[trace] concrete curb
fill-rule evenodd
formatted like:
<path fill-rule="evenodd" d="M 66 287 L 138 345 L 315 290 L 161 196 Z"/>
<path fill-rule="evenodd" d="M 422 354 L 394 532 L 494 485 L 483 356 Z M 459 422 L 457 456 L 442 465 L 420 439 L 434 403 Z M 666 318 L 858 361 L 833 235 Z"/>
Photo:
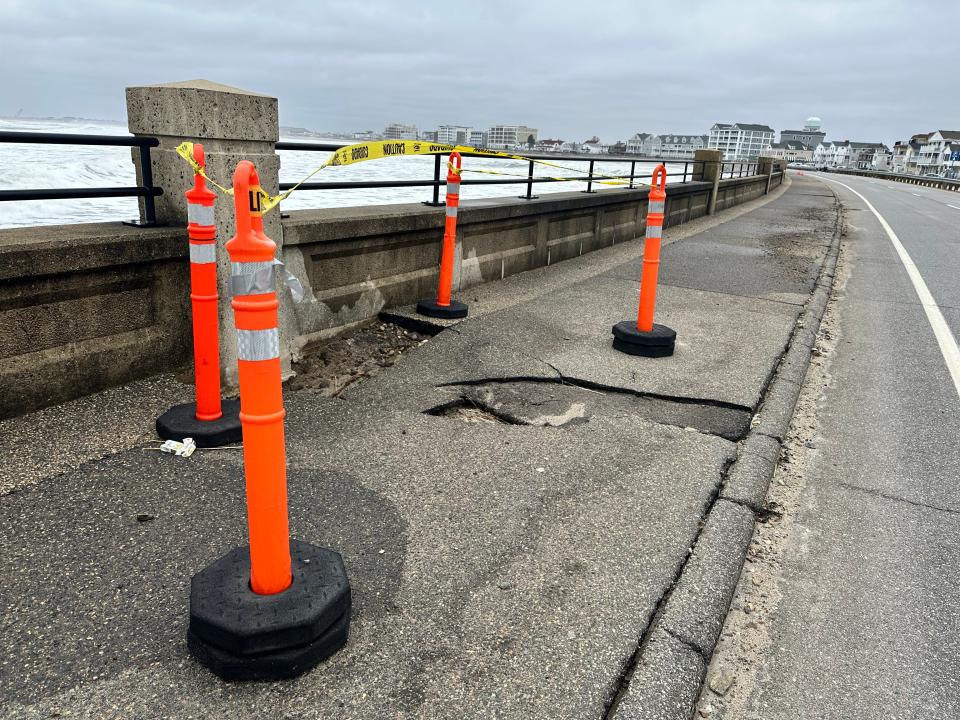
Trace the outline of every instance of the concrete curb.
<path fill-rule="evenodd" d="M 729 609 L 755 525 L 755 514 L 764 510 L 767 491 L 779 458 L 780 448 L 792 418 L 833 283 L 839 253 L 842 223 L 838 198 L 836 227 L 816 284 L 797 322 L 787 348 L 765 392 L 750 433 L 740 444 L 737 461 L 730 469 L 704 519 L 703 528 L 679 576 L 650 627 L 635 667 L 627 675 L 627 682 L 609 716 L 617 720 L 645 720 L 649 718 L 689 720 L 701 692 L 707 668 Z"/>

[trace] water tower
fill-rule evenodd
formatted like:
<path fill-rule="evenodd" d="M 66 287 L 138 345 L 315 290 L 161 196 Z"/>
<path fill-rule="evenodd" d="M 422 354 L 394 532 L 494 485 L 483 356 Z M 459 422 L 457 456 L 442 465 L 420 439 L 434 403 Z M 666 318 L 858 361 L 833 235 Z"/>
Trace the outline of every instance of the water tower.
<path fill-rule="evenodd" d="M 809 117 L 806 121 L 804 128 L 804 130 L 809 131 L 813 131 L 815 132 L 820 130 L 822 122 L 819 117 Z"/>

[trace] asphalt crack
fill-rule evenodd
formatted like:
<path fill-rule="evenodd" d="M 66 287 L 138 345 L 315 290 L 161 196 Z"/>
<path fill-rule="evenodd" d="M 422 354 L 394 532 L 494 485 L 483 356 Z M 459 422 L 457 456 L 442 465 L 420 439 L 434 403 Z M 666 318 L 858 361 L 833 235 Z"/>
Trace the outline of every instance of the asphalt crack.
<path fill-rule="evenodd" d="M 913 500 L 874 489 L 860 486 L 844 482 L 837 482 L 841 487 L 860 492 L 887 500 L 903 503 L 916 507 L 956 515 L 960 515 L 960 510 L 954 509 Z"/>
<path fill-rule="evenodd" d="M 602 720 L 612 720 L 622 699 L 629 689 L 630 684 L 653 634 L 658 627 L 671 596 L 679 583 L 702 535 L 705 524 L 718 500 L 730 469 L 735 462 L 731 459 L 726 462 L 721 470 L 718 480 L 700 515 L 697 532 L 686 553 L 680 562 L 672 579 L 655 604 L 649 620 L 640 636 L 635 650 L 627 659 L 612 686 L 608 702 L 602 715 Z M 703 650 L 674 634 L 664 627 L 665 632 L 706 659 Z"/>
<path fill-rule="evenodd" d="M 749 431 L 752 412 L 750 408 L 732 403 L 710 399 L 668 396 L 607 386 L 564 376 L 559 372 L 556 378 L 525 376 L 487 378 L 447 383 L 439 387 L 455 387 L 461 390 L 459 402 L 479 407 L 511 424 L 560 427 L 572 422 L 585 422 L 594 416 L 616 417 L 628 414 L 638 415 L 656 423 L 695 431 L 737 442 Z M 451 402 L 424 411 L 431 416 L 447 416 L 451 414 Z"/>

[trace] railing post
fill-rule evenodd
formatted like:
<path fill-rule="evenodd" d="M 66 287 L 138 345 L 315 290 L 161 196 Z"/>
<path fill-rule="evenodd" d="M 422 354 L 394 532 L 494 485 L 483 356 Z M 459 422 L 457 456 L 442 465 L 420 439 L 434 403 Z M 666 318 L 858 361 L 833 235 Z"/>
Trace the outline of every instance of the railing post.
<path fill-rule="evenodd" d="M 153 178 L 150 145 L 142 144 L 138 146 L 139 162 L 137 166 L 140 185 L 151 191 L 155 189 Z M 156 197 L 152 192 L 140 199 L 141 213 L 141 219 L 139 220 L 125 222 L 124 224 L 145 227 L 151 227 L 157 225 L 156 210 Z"/>
<path fill-rule="evenodd" d="M 439 192 L 441 177 L 442 155 L 440 154 L 435 155 L 434 168 L 434 174 L 433 181 L 434 181 L 432 197 L 432 201 L 425 201 L 423 204 L 427 206 L 436 207 L 443 206 L 445 203 L 439 200 Z"/>
<path fill-rule="evenodd" d="M 712 183 L 711 189 L 707 206 L 707 214 L 711 215 L 715 213 L 719 189 L 719 184 L 722 173 L 723 152 L 719 150 L 707 149 L 699 149 L 695 151 L 694 161 L 702 163 L 699 179 L 703 181 Z"/>
<path fill-rule="evenodd" d="M 222 185 L 229 186 L 238 160 L 242 158 L 255 162 L 264 192 L 278 194 L 280 159 L 275 150 L 279 132 L 277 99 L 202 80 L 183 82 L 130 87 L 126 89 L 128 128 L 133 135 L 159 138 L 160 145 L 144 155 L 132 148 L 139 184 L 146 185 L 149 179 L 164 192 L 155 201 L 155 221 L 169 225 L 187 226 L 187 203 L 183 194 L 193 183 L 193 171 L 175 150 L 183 141 L 200 142 L 204 146 L 207 174 Z M 219 334 L 222 380 L 225 388 L 237 387 L 237 336 L 231 312 L 222 312 L 219 318 Z M 298 334 L 296 316 L 288 291 L 279 294 L 281 304 L 281 359 L 284 376 L 290 376 L 291 344 Z M 218 236 L 225 238 L 234 235 L 233 205 L 227 201 L 216 203 L 214 219 Z M 282 230 L 279 208 L 263 216 L 266 234 L 277 241 L 282 261 Z M 230 262 L 225 253 L 219 253 L 217 263 L 217 274 L 221 295 L 228 296 Z M 147 202 L 142 202 L 141 211 L 147 218 Z"/>
<path fill-rule="evenodd" d="M 530 159 L 528 169 L 528 179 L 526 188 L 526 194 L 518 197 L 527 200 L 538 199 L 538 196 L 532 195 L 533 180 L 534 174 L 534 162 Z"/>
<path fill-rule="evenodd" d="M 636 162 L 631 160 L 630 176 L 629 189 L 633 189 L 634 187 L 635 166 Z"/>
<path fill-rule="evenodd" d="M 589 170 L 588 174 L 587 189 L 583 192 L 589 193 L 596 192 L 592 190 L 592 181 L 594 169 L 595 160 L 589 160 Z"/>
<path fill-rule="evenodd" d="M 769 194 L 771 188 L 773 171 L 775 160 L 776 159 L 772 157 L 760 156 L 757 166 L 757 174 L 766 175 L 766 184 L 764 194 Z"/>

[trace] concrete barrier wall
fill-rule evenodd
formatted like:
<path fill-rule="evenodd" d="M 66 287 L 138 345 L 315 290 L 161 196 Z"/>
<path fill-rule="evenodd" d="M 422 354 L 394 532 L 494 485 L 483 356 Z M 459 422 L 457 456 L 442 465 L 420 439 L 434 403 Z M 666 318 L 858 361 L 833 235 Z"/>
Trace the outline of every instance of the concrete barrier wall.
<path fill-rule="evenodd" d="M 115 223 L 92 223 L 0 231 L 0 417 L 6 417 L 118 385 L 135 378 L 182 366 L 192 353 L 188 293 L 189 280 L 185 228 L 138 229 Z"/>
<path fill-rule="evenodd" d="M 898 174 L 875 171 L 835 168 L 827 168 L 826 172 L 878 178 L 920 186 L 929 187 L 956 192 L 960 192 L 960 180 L 952 180 L 941 178 L 931 178 L 914 175 Z"/>
<path fill-rule="evenodd" d="M 741 178 L 721 180 L 718 189 L 716 205 L 716 210 L 723 210 L 744 203 L 762 196 L 767 192 L 766 181 L 766 176 L 756 176 L 748 178 Z M 776 173 L 771 178 L 771 187 L 777 187 L 782 181 L 782 173 Z"/>
<path fill-rule="evenodd" d="M 407 304 L 435 293 L 445 211 L 417 204 L 380 207 L 292 211 L 283 221 L 284 261 L 303 278 L 308 299 L 296 308 L 300 336 L 299 346 L 376 315 L 383 307 Z M 458 290 L 571 258 L 643 235 L 646 215 L 647 190 L 606 190 L 595 193 L 555 193 L 530 201 L 513 198 L 463 202 L 458 218 L 458 251 L 453 287 Z M 688 183 L 669 190 L 665 223 L 676 224 L 706 214 L 710 183 Z"/>
<path fill-rule="evenodd" d="M 0 230 L 0 341 L 4 358 L 0 371 L 0 417 L 8 417 L 160 372 L 182 367 L 191 358 L 187 242 L 185 227 L 139 229 L 114 222 Z M 296 211 L 282 221 L 283 260 L 304 282 L 308 300 L 294 307 L 295 348 L 373 317 L 385 306 L 408 304 L 435 291 L 445 211 L 420 204 Z M 459 218 L 459 259 L 455 285 L 462 289 L 643 236 L 647 201 L 647 190 L 606 190 L 595 193 L 557 193 L 532 201 L 504 198 L 463 203 Z M 665 225 L 676 225 L 707 214 L 712 182 L 693 182 L 668 188 Z M 719 182 L 717 208 L 730 207 L 762 195 L 767 189 L 767 175 Z M 770 177 L 772 186 L 782 181 L 782 172 Z M 231 312 L 222 299 L 221 314 Z"/>

